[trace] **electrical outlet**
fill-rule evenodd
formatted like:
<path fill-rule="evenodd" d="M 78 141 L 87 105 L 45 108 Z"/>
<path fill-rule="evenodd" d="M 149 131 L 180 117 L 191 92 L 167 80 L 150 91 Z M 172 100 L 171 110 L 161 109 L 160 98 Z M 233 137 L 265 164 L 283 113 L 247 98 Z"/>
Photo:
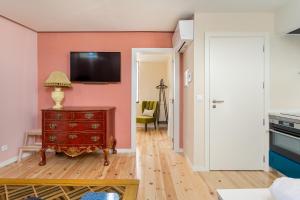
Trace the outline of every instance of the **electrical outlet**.
<path fill-rule="evenodd" d="M 8 149 L 8 145 L 5 145 L 1 146 L 1 151 L 7 151 Z"/>

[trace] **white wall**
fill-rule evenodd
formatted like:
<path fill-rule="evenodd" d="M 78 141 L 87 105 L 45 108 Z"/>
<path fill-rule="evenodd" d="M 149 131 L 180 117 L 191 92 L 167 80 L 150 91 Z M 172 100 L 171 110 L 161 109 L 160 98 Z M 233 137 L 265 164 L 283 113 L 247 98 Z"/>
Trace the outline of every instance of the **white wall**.
<path fill-rule="evenodd" d="M 22 144 L 25 130 L 29 129 L 36 128 L 37 124 L 37 41 L 37 33 L 34 32 L 12 22 L 0 17 L 0 89 L 1 93 L 0 104 L 0 146 L 4 145 L 8 145 L 8 151 L 0 152 L 0 163 L 12 158 L 17 155 L 18 149 Z"/>
<path fill-rule="evenodd" d="M 282 34 L 290 32 L 300 28 L 300 1 L 298 0 L 290 0 L 290 2 L 286 5 L 277 11 L 275 21 L 276 19 L 276 31 Z"/>
<path fill-rule="evenodd" d="M 271 67 L 270 71 L 271 91 L 271 110 L 275 111 L 284 110 L 300 110 L 300 36 L 291 36 L 275 34 L 271 40 Z"/>
<path fill-rule="evenodd" d="M 296 29 L 300 28 L 300 0 L 291 0 L 287 5 L 278 10 L 275 16 L 276 32 L 271 40 L 271 86 L 271 110 L 275 111 L 278 110 L 300 110 L 300 65 L 300 61 L 299 57 L 300 53 L 300 35 L 286 35 L 285 33 L 292 31 Z"/>
<path fill-rule="evenodd" d="M 183 86 L 182 88 L 183 92 L 182 96 L 183 104 L 183 112 L 182 116 L 183 124 L 183 148 L 185 156 L 189 159 L 192 164 L 194 161 L 194 150 L 195 146 L 194 142 L 194 123 L 197 123 L 196 121 L 194 122 L 194 86 L 193 82 L 187 87 Z M 184 76 L 184 73 L 188 68 L 192 74 L 192 82 L 194 78 L 194 43 L 192 43 L 186 50 L 184 53 L 182 57 L 183 61 L 181 62 L 182 64 L 182 72 L 181 76 Z M 184 84 L 184 81 L 183 83 L 180 84 Z"/>
<path fill-rule="evenodd" d="M 155 88 L 157 87 L 155 86 L 159 85 L 161 79 L 164 79 L 165 85 L 170 86 L 169 75 L 169 63 L 170 62 L 167 61 L 163 62 L 139 62 L 139 103 L 137 103 L 137 115 L 141 115 L 142 113 L 141 104 L 142 106 L 142 101 L 158 101 L 159 99 L 159 90 Z M 162 103 L 160 108 L 161 110 L 160 121 L 165 121 L 165 116 L 163 104 L 163 100 L 161 103 Z M 165 90 L 167 105 L 168 108 L 168 104 L 169 92 L 170 88 L 169 88 Z"/>

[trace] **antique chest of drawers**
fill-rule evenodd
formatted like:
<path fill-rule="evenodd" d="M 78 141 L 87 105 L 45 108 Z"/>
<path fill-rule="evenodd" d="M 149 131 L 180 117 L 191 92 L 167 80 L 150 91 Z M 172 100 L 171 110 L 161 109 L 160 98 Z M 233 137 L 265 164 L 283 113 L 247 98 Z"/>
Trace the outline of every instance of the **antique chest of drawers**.
<path fill-rule="evenodd" d="M 39 165 L 46 165 L 46 158 L 45 151 L 48 149 L 52 149 L 58 152 L 63 152 L 69 156 L 74 157 L 87 152 L 92 152 L 99 149 L 103 150 L 104 154 L 104 164 L 105 166 L 109 165 L 108 156 L 109 148 L 111 148 L 113 153 L 116 153 L 115 146 L 116 146 L 115 131 L 115 107 L 66 107 L 60 110 L 48 109 L 42 109 L 42 139 L 41 160 Z"/>

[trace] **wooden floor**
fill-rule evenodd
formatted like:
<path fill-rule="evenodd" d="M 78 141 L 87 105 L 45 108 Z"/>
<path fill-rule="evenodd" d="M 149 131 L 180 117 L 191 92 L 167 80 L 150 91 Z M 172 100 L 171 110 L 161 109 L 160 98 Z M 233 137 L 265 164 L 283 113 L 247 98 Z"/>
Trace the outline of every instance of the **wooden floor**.
<path fill-rule="evenodd" d="M 158 131 L 148 130 L 147 134 L 142 129 L 138 129 L 137 142 L 137 150 L 136 154 L 119 154 L 110 156 L 111 163 L 109 167 L 103 167 L 103 157 L 96 153 L 84 155 L 74 158 L 69 158 L 63 155 L 56 155 L 52 154 L 48 155 L 48 161 L 47 165 L 42 167 L 38 166 L 39 157 L 36 155 L 32 156 L 18 164 L 13 164 L 0 169 L 0 178 L 45 178 L 54 179 L 58 178 L 71 179 L 101 179 L 110 178 L 108 179 L 136 178 L 140 179 L 140 185 L 138 195 L 138 200 L 162 200 L 166 199 L 175 200 L 202 200 L 217 199 L 215 190 L 218 188 L 255 188 L 268 187 L 277 176 L 274 174 L 257 171 L 253 172 L 247 171 L 220 171 L 200 173 L 192 172 L 183 155 L 175 153 L 171 150 L 171 143 L 164 128 Z"/>

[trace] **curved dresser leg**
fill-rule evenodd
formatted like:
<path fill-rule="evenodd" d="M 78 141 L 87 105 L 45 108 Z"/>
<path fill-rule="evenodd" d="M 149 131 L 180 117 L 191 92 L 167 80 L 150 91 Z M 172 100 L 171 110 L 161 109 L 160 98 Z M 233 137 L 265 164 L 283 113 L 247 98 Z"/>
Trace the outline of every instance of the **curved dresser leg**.
<path fill-rule="evenodd" d="M 46 149 L 42 148 L 40 151 L 40 159 L 39 166 L 43 166 L 46 165 L 46 153 L 45 155 Z"/>
<path fill-rule="evenodd" d="M 108 166 L 109 164 L 108 156 L 109 152 L 110 151 L 106 148 L 103 149 L 104 157 L 104 166 Z"/>
<path fill-rule="evenodd" d="M 114 137 L 112 144 L 112 154 L 117 154 L 116 146 L 117 142 L 115 138 Z"/>

